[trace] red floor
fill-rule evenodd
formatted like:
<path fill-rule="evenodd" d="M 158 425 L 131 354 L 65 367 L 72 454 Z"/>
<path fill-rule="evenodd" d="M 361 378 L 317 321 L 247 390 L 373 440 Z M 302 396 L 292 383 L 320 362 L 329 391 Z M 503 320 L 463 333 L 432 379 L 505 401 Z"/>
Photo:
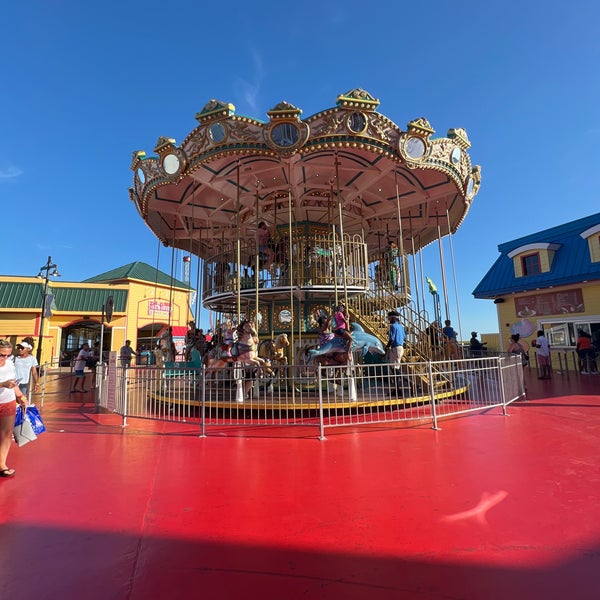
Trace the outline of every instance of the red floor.
<path fill-rule="evenodd" d="M 117 415 L 97 415 L 77 398 L 60 392 L 48 397 L 42 411 L 49 431 L 24 448 L 13 447 L 8 461 L 18 475 L 0 481 L 0 598 L 19 600 L 66 599 L 228 598 L 303 599 L 596 599 L 600 597 L 600 470 L 597 459 L 600 442 L 600 375 L 544 382 L 527 375 L 530 401 L 512 406 L 506 418 L 498 410 L 442 422 L 440 431 L 432 431 L 429 424 L 412 428 L 353 431 L 345 428 L 327 432 L 327 441 L 316 440 L 314 430 L 259 429 L 229 431 L 200 440 L 196 426 L 145 422 L 134 418 L 124 430 Z"/>

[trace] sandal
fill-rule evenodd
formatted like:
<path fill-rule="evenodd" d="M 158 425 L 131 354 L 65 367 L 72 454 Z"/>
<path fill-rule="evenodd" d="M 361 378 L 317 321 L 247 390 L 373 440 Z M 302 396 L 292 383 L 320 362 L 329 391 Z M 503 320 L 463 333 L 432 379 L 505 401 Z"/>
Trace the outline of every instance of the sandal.
<path fill-rule="evenodd" d="M 0 477 L 5 478 L 9 478 L 14 476 L 15 474 L 15 470 L 10 468 L 0 470 Z"/>

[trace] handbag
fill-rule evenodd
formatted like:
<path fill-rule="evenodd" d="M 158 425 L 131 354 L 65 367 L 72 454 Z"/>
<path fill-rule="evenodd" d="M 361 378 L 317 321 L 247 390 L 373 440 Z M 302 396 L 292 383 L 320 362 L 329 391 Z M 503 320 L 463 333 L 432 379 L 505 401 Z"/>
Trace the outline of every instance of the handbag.
<path fill-rule="evenodd" d="M 14 437 L 19 447 L 37 439 L 37 436 L 33 429 L 31 422 L 25 415 L 23 408 L 18 406 L 15 419 L 15 425 L 13 432 Z"/>
<path fill-rule="evenodd" d="M 46 431 L 45 425 L 39 412 L 37 406 L 33 405 L 29 405 L 26 411 L 26 418 L 30 421 L 33 430 L 36 435 L 40 435 L 42 433 Z"/>

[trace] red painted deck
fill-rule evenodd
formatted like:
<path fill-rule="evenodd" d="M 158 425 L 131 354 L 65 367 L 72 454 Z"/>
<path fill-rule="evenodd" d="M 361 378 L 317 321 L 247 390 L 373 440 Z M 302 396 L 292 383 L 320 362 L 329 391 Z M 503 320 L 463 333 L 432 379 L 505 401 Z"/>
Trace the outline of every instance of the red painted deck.
<path fill-rule="evenodd" d="M 600 442 L 600 375 L 540 382 L 528 373 L 529 402 L 512 405 L 506 418 L 497 410 L 442 422 L 440 432 L 429 426 L 327 431 L 327 441 L 316 440 L 315 430 L 272 428 L 226 430 L 201 440 L 196 426 L 133 421 L 123 430 L 118 415 L 94 415 L 92 406 L 59 390 L 46 399 L 43 414 L 49 431 L 25 448 L 12 447 L 9 462 L 18 475 L 0 482 L 0 597 L 21 600 L 71 598 L 127 600 L 195 598 L 342 599 L 597 599 L 600 595 L 600 469 L 597 461 Z"/>

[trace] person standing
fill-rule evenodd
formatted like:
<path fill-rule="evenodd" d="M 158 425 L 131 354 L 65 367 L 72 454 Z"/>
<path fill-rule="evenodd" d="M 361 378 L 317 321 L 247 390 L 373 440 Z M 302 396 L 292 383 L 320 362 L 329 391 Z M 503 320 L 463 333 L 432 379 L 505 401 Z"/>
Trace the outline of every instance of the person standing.
<path fill-rule="evenodd" d="M 477 332 L 471 332 L 471 338 L 469 343 L 469 347 L 471 355 L 471 357 L 482 357 L 484 353 L 484 349 L 485 343 L 483 343 L 477 339 Z"/>
<path fill-rule="evenodd" d="M 266 261 L 265 269 L 270 270 L 275 257 L 275 254 L 273 248 L 273 242 L 270 231 L 265 222 L 260 222 L 258 225 L 258 246 L 260 262 Z"/>
<path fill-rule="evenodd" d="M 536 348 L 536 353 L 538 364 L 540 368 L 540 375 L 538 379 L 551 379 L 550 356 L 550 348 L 549 343 L 542 330 L 538 330 L 536 339 L 532 341 L 532 345 Z"/>
<path fill-rule="evenodd" d="M 402 382 L 399 376 L 401 372 L 401 363 L 404 352 L 405 330 L 403 326 L 399 323 L 399 314 L 396 310 L 388 312 L 388 318 L 390 323 L 388 337 L 388 342 L 386 348 L 389 352 L 389 359 L 394 371 L 392 382 L 393 386 L 392 393 L 396 393 L 398 396 L 402 395 Z"/>
<path fill-rule="evenodd" d="M 398 260 L 398 247 L 396 243 L 388 239 L 388 243 L 385 250 L 384 255 L 385 270 L 388 282 L 392 289 L 396 291 L 399 290 L 399 270 L 397 262 Z"/>
<path fill-rule="evenodd" d="M 70 393 L 80 392 L 85 394 L 88 390 L 85 387 L 85 382 L 86 378 L 85 369 L 87 360 L 91 358 L 92 354 L 89 348 L 89 344 L 85 341 L 82 345 L 76 357 L 74 366 L 75 376 L 75 381 Z"/>
<path fill-rule="evenodd" d="M 125 345 L 120 348 L 120 354 L 121 366 L 128 369 L 131 365 L 131 361 L 134 356 L 136 356 L 136 351 L 131 345 L 131 340 L 126 340 Z"/>
<path fill-rule="evenodd" d="M 459 359 L 459 352 L 457 338 L 457 334 L 451 325 L 451 320 L 445 320 L 445 326 L 442 330 L 444 343 L 445 357 L 447 359 Z"/>
<path fill-rule="evenodd" d="M 12 442 L 16 411 L 16 402 L 25 410 L 28 403 L 27 396 L 23 394 L 17 383 L 15 367 L 12 360 L 12 344 L 7 340 L 0 340 L 0 477 L 9 478 L 15 476 L 15 470 L 7 466 L 7 459 Z"/>
<path fill-rule="evenodd" d="M 580 370 L 581 374 L 598 374 L 594 349 L 592 345 L 592 336 L 582 329 L 578 329 L 578 336 L 576 344 L 576 350 L 579 358 Z"/>
<path fill-rule="evenodd" d="M 33 392 L 37 391 L 39 379 L 38 374 L 38 363 L 36 357 L 32 355 L 33 345 L 33 339 L 27 336 L 21 343 L 16 345 L 16 348 L 19 353 L 14 362 L 16 374 L 16 378 L 19 382 L 19 387 L 21 391 L 25 396 L 29 396 L 29 383 L 33 382 Z"/>
<path fill-rule="evenodd" d="M 390 361 L 396 370 L 400 370 L 400 364 L 402 360 L 404 352 L 405 330 L 403 326 L 399 322 L 400 314 L 396 311 L 390 311 L 388 314 L 388 318 L 390 322 L 388 343 L 386 347 L 390 352 Z"/>

